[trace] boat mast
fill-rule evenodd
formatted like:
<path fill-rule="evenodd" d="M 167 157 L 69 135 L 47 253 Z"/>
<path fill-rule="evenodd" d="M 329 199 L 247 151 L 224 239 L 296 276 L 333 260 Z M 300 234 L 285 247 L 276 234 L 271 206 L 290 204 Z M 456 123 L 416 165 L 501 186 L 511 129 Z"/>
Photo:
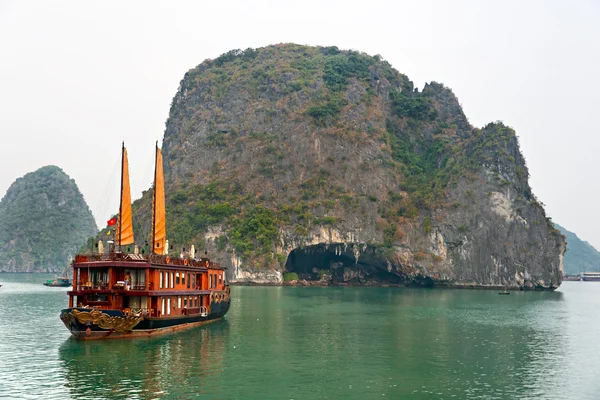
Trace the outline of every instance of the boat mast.
<path fill-rule="evenodd" d="M 155 236 L 156 224 L 155 226 L 156 216 L 156 196 L 157 190 L 156 192 L 157 170 L 157 156 L 156 154 L 158 150 L 158 141 L 156 141 L 155 150 L 155 160 L 154 183 L 153 197 L 152 206 L 152 230 L 151 245 L 152 247 L 151 254 L 155 254 L 155 241 L 154 243 Z"/>
<path fill-rule="evenodd" d="M 122 218 L 122 212 L 123 192 L 124 176 L 123 178 L 124 172 L 124 156 L 125 152 L 124 141 L 122 143 L 122 153 L 121 172 L 120 195 L 118 221 L 117 226 L 116 241 L 115 245 L 119 245 L 119 253 L 121 250 L 121 240 Z"/>

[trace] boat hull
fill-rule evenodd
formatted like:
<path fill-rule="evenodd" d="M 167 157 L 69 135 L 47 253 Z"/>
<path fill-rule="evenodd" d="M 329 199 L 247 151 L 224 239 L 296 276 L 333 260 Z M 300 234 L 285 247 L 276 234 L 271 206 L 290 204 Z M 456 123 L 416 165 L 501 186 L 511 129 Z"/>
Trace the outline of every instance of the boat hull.
<path fill-rule="evenodd" d="M 135 317 L 126 316 L 119 310 L 98 310 L 83 308 L 68 308 L 61 311 L 61 319 L 74 338 L 81 340 L 120 339 L 160 336 L 166 334 L 189 329 L 222 319 L 229 309 L 229 302 L 221 302 L 212 304 L 210 313 L 206 315 L 199 314 L 157 318 L 149 317 L 142 317 L 138 322 Z M 127 324 L 133 325 L 129 330 Z"/>

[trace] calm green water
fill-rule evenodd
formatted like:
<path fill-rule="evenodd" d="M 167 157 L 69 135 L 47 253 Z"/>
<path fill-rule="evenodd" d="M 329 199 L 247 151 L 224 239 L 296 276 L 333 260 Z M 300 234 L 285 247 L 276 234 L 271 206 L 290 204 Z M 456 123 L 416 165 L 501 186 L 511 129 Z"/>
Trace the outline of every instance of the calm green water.
<path fill-rule="evenodd" d="M 45 288 L 41 283 L 51 276 L 0 273 L 0 355 L 0 398 L 113 399 L 121 398 L 226 399 L 382 399 L 511 399 L 515 398 L 548 399 L 600 399 L 600 283 L 565 282 L 557 293 L 515 293 L 500 297 L 495 291 L 435 290 L 398 288 L 333 288 L 233 287 L 232 306 L 224 321 L 161 338 L 124 341 L 80 342 L 71 339 L 58 317 L 59 311 L 68 303 L 64 288 Z"/>

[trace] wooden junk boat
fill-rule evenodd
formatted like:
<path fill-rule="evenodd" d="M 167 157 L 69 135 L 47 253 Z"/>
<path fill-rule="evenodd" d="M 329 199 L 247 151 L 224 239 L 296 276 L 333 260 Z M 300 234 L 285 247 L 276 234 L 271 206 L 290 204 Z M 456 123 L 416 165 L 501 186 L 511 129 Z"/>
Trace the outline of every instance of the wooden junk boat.
<path fill-rule="evenodd" d="M 230 306 L 230 288 L 225 282 L 224 268 L 206 258 L 196 258 L 192 247 L 189 253 L 176 256 L 169 256 L 166 234 L 166 219 L 162 154 L 157 144 L 156 150 L 153 204 L 151 250 L 146 255 L 140 254 L 136 246 L 130 251 L 134 241 L 127 155 L 126 148 L 122 147 L 121 201 L 117 218 L 109 219 L 109 226 L 116 223 L 115 240 L 105 253 L 101 241 L 97 246 L 99 251 L 75 256 L 73 263 L 73 289 L 67 292 L 69 299 L 69 307 L 61 311 L 60 318 L 75 338 L 87 340 L 92 339 L 147 337 L 189 328 L 220 319 L 226 314 Z"/>

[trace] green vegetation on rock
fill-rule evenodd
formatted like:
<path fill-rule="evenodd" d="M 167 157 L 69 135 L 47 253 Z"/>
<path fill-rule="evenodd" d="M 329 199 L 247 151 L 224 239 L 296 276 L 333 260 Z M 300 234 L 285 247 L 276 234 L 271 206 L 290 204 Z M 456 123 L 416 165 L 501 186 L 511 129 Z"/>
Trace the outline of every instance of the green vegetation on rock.
<path fill-rule="evenodd" d="M 297 281 L 299 278 L 297 273 L 293 272 L 285 272 L 283 276 L 283 280 L 286 282 Z"/>
<path fill-rule="evenodd" d="M 46 166 L 24 176 L 13 183 L 0 203 L 0 270 L 15 272 L 61 272 L 67 267 L 71 258 L 87 239 L 97 233 L 96 224 L 88 207 L 75 182 L 56 166 Z"/>

